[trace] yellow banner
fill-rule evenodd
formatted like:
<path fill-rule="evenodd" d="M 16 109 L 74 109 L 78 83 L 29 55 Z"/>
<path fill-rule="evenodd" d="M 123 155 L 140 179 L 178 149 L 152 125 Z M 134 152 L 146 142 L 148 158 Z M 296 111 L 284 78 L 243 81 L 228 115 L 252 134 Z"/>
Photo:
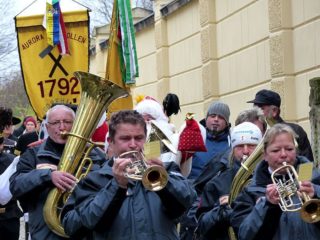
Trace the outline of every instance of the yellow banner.
<path fill-rule="evenodd" d="M 117 15 L 117 7 L 118 9 L 117 1 L 114 1 L 113 9 L 112 18 L 110 26 L 110 33 L 108 50 L 108 54 L 106 68 L 106 73 L 105 78 L 115 83 L 121 87 L 125 89 L 130 93 L 130 87 L 125 85 L 124 80 L 123 82 L 122 76 L 119 52 L 119 46 L 122 44 L 118 36 L 119 26 Z M 133 102 L 132 95 L 130 95 L 126 98 L 121 98 L 116 100 L 112 102 L 108 108 L 108 118 L 115 112 L 122 110 L 129 109 L 133 109 Z"/>
<path fill-rule="evenodd" d="M 16 27 L 21 68 L 24 81 L 25 88 L 31 104 L 35 112 L 39 118 L 43 117 L 52 104 L 57 102 L 62 103 L 79 104 L 81 87 L 80 82 L 72 75 L 76 71 L 89 71 L 89 19 L 87 10 L 85 11 L 79 11 L 63 13 L 65 22 L 68 42 L 69 43 L 70 55 L 59 56 L 58 48 L 48 49 L 46 31 L 42 25 L 43 15 L 38 15 L 22 17 L 16 16 Z"/>

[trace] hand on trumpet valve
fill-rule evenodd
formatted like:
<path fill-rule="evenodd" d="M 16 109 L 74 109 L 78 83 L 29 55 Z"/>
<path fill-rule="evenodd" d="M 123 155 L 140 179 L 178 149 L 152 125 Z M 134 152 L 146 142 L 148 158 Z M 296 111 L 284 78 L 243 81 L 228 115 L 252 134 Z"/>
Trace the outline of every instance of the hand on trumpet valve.
<path fill-rule="evenodd" d="M 300 184 L 298 193 L 300 196 L 302 191 L 303 192 L 311 198 L 313 198 L 315 194 L 314 188 L 312 183 L 309 181 L 304 181 L 300 182 Z"/>
<path fill-rule="evenodd" d="M 71 174 L 66 172 L 58 171 L 53 171 L 51 174 L 51 179 L 53 183 L 57 188 L 63 192 L 72 190 L 74 187 L 76 183 L 77 179 Z"/>
<path fill-rule="evenodd" d="M 277 188 L 276 184 L 269 184 L 268 186 L 267 184 L 266 193 L 266 197 L 269 202 L 273 204 L 279 204 L 280 200 L 278 190 L 277 192 Z"/>
<path fill-rule="evenodd" d="M 120 187 L 123 188 L 127 188 L 128 180 L 126 176 L 125 175 L 126 169 L 127 171 L 127 166 L 131 164 L 132 160 L 129 158 L 122 158 L 118 157 L 120 158 L 115 158 L 114 163 L 112 169 L 115 179 Z"/>

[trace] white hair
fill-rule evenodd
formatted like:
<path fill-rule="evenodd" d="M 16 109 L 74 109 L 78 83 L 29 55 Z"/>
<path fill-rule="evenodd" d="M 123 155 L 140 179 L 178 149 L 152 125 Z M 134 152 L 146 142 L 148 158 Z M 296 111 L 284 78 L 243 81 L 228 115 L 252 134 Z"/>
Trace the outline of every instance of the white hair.
<path fill-rule="evenodd" d="M 49 120 L 50 116 L 52 113 L 53 112 L 58 109 L 63 109 L 70 113 L 74 119 L 75 117 L 75 113 L 70 107 L 63 105 L 56 105 L 54 106 L 47 111 L 46 116 L 45 122 L 47 125 L 48 121 L 48 118 Z"/>

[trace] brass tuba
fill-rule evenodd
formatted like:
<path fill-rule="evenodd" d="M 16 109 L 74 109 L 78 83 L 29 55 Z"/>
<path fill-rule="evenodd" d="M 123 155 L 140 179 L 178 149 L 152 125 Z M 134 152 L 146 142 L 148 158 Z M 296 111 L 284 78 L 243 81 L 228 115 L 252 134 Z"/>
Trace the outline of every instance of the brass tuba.
<path fill-rule="evenodd" d="M 272 173 L 271 177 L 274 184 L 276 184 L 277 192 L 278 190 L 280 200 L 279 205 L 282 211 L 286 211 L 291 212 L 300 211 L 301 217 L 304 221 L 310 223 L 314 223 L 320 221 L 320 199 L 311 199 L 305 192 L 301 192 L 301 197 L 298 192 L 299 188 L 299 178 L 297 173 L 295 169 L 292 165 L 287 165 L 286 162 L 283 162 L 283 166 L 279 167 Z M 289 179 L 283 179 L 275 177 L 285 170 Z"/>
<path fill-rule="evenodd" d="M 78 107 L 74 123 L 70 134 L 68 134 L 68 139 L 58 166 L 58 170 L 74 174 L 81 175 L 84 164 L 83 161 L 83 156 L 88 142 L 91 143 L 90 139 L 100 119 L 112 101 L 116 100 L 116 99 L 128 96 L 128 92 L 117 85 L 100 77 L 84 72 L 75 72 L 74 75 L 80 82 L 82 89 L 80 103 Z M 49 192 L 43 211 L 45 221 L 49 228 L 55 233 L 60 236 L 67 237 L 61 224 L 60 219 L 61 211 L 70 193 L 62 193 L 56 188 L 55 188 Z M 89 153 L 94 146 L 90 146 L 85 156 L 85 161 L 91 161 L 88 157 Z M 88 172 L 91 169 L 87 169 Z"/>
<path fill-rule="evenodd" d="M 237 172 L 232 182 L 229 196 L 228 203 L 231 207 L 231 204 L 236 198 L 241 191 L 246 186 L 251 182 L 251 178 L 254 170 L 259 162 L 263 159 L 263 146 L 264 136 L 263 138 L 252 153 L 251 154 L 245 161 L 241 163 L 241 167 L 240 168 Z M 231 226 L 229 229 L 229 236 L 231 240 L 237 239 L 233 230 Z M 268 117 L 266 120 L 267 124 L 267 131 L 270 127 L 274 125 L 275 123 L 273 119 L 268 119 Z"/>

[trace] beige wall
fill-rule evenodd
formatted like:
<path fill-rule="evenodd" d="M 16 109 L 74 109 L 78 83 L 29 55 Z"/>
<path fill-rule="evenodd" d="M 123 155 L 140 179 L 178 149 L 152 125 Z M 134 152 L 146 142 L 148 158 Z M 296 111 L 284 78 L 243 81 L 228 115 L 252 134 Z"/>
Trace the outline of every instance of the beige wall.
<path fill-rule="evenodd" d="M 160 9 L 167 6 L 170 0 L 154 0 L 154 23 L 136 33 L 137 49 L 139 61 L 140 76 L 137 80 L 136 87 L 132 89 L 133 95 L 140 94 L 151 95 L 161 101 L 168 91 L 175 93 L 180 97 L 182 112 L 170 120 L 178 126 L 182 125 L 186 112 L 194 112 L 198 120 L 204 117 L 208 106 L 212 101 L 219 99 L 229 104 L 231 111 L 231 122 L 233 123 L 239 111 L 251 107 L 246 101 L 253 99 L 256 92 L 263 88 L 271 89 L 276 91 L 282 96 L 282 116 L 289 121 L 295 121 L 302 125 L 310 136 L 309 115 L 309 79 L 320 75 L 320 0 L 192 0 L 166 16 L 162 16 Z M 97 54 L 91 57 L 91 72 L 102 75 L 105 67 L 106 52 L 97 49 Z"/>

